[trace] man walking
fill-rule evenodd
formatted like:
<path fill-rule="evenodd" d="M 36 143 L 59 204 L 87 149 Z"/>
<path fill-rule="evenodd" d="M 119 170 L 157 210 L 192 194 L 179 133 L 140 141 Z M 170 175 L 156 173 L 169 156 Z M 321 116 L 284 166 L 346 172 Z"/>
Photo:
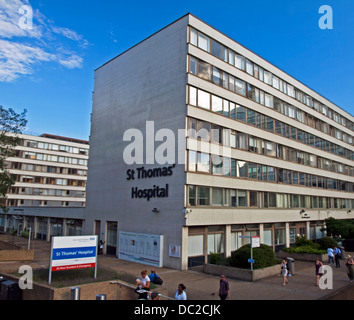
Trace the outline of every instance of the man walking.
<path fill-rule="evenodd" d="M 328 265 L 330 265 L 331 260 L 334 266 L 334 252 L 332 248 L 328 248 L 327 250 L 328 254 Z"/>
<path fill-rule="evenodd" d="M 229 284 L 226 280 L 225 276 L 223 275 L 221 275 L 220 283 L 219 294 L 220 299 L 223 300 L 230 299 L 229 294 L 230 290 L 229 289 Z"/>
<path fill-rule="evenodd" d="M 334 248 L 333 252 L 334 254 L 336 266 L 336 268 L 340 268 L 340 260 L 339 262 L 340 258 L 341 252 L 339 248 L 335 247 Z"/>

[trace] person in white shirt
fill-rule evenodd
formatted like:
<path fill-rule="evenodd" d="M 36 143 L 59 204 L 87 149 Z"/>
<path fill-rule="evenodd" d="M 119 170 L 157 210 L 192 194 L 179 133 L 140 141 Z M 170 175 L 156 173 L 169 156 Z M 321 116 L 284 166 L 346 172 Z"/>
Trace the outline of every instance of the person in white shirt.
<path fill-rule="evenodd" d="M 332 248 L 328 248 L 327 250 L 328 254 L 328 265 L 330 265 L 331 260 L 334 266 L 335 263 L 334 260 L 334 253 Z"/>
<path fill-rule="evenodd" d="M 147 275 L 147 270 L 143 270 L 142 272 L 141 270 L 141 277 L 139 281 L 137 280 L 136 284 L 137 284 L 139 289 L 143 291 L 144 292 L 138 292 L 139 294 L 139 300 L 146 299 L 147 301 L 150 285 L 150 279 Z"/>
<path fill-rule="evenodd" d="M 185 293 L 186 288 L 183 284 L 179 284 L 178 288 L 175 295 L 175 299 L 178 300 L 187 300 L 187 296 L 186 291 Z"/>

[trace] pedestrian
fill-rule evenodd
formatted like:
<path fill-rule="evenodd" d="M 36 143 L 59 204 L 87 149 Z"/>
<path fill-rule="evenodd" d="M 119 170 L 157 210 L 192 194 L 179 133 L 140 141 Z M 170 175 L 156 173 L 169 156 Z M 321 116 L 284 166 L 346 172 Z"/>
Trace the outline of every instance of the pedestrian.
<path fill-rule="evenodd" d="M 182 283 L 178 285 L 178 288 L 175 295 L 175 299 L 178 300 L 187 300 L 187 296 L 186 291 L 185 293 L 186 288 L 183 283 L 182 285 Z"/>
<path fill-rule="evenodd" d="M 288 272 L 287 263 L 285 259 L 283 259 L 281 265 L 281 273 L 283 277 L 283 286 L 285 286 L 288 282 L 287 275 L 288 277 Z"/>
<path fill-rule="evenodd" d="M 152 269 L 151 272 L 151 274 L 149 276 L 151 282 L 155 284 L 161 285 L 163 284 L 163 280 L 160 277 L 156 272 L 156 269 Z"/>
<path fill-rule="evenodd" d="M 151 300 L 159 300 L 159 299 L 161 295 L 161 294 L 157 292 L 153 292 L 151 295 Z"/>
<path fill-rule="evenodd" d="M 330 265 L 331 260 L 334 266 L 335 263 L 334 260 L 334 252 L 332 248 L 328 248 L 327 250 L 328 256 L 328 265 Z"/>
<path fill-rule="evenodd" d="M 315 263 L 316 279 L 316 284 L 314 285 L 319 286 L 319 281 L 322 276 L 323 276 L 324 272 L 324 270 L 323 263 L 317 258 Z"/>
<path fill-rule="evenodd" d="M 335 246 L 333 251 L 335 260 L 336 268 L 340 268 L 340 260 L 341 252 L 339 248 L 336 247 Z"/>
<path fill-rule="evenodd" d="M 136 290 L 135 290 L 139 295 L 138 299 L 141 300 L 146 300 L 148 299 L 150 284 L 150 279 L 147 275 L 147 270 L 143 270 L 142 272 L 141 270 L 141 278 L 139 279 L 137 279 L 136 283 L 138 286 Z"/>
<path fill-rule="evenodd" d="M 348 281 L 351 282 L 353 281 L 354 275 L 354 261 L 351 255 L 348 255 L 346 262 L 346 264 L 345 264 L 347 268 Z"/>
<path fill-rule="evenodd" d="M 230 292 L 228 280 L 227 282 L 226 279 L 225 275 L 221 275 L 219 289 L 219 296 L 221 300 L 223 300 L 230 299 L 229 294 Z"/>
<path fill-rule="evenodd" d="M 99 255 L 103 255 L 103 251 L 105 242 L 101 240 L 100 239 L 99 251 Z"/>

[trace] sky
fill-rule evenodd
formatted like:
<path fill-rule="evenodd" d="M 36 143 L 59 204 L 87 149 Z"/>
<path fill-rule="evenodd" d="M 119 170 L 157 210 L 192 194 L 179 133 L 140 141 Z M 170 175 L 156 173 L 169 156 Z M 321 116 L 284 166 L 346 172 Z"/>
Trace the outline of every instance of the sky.
<path fill-rule="evenodd" d="M 90 134 L 90 116 L 92 109 L 92 95 L 94 87 L 94 70 L 139 42 L 188 13 L 192 14 L 228 36 L 292 76 L 354 116 L 354 55 L 354 0 L 295 0 L 291 1 L 237 0 L 141 1 L 85 0 L 0 0 L 0 105 L 20 113 L 27 108 L 28 125 L 25 133 L 32 134 L 46 133 L 87 140 Z M 326 13 L 319 13 L 319 9 L 323 4 L 332 7 L 333 29 L 323 29 L 319 28 L 319 20 Z"/>

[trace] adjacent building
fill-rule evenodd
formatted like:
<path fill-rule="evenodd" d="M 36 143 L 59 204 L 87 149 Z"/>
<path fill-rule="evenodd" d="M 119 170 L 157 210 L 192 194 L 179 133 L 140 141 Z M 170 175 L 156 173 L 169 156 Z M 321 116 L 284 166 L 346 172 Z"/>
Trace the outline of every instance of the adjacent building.
<path fill-rule="evenodd" d="M 89 145 L 88 141 L 46 134 L 40 136 L 19 134 L 20 144 L 15 148 L 16 154 L 11 158 L 7 158 L 9 172 L 14 176 L 15 184 L 11 187 L 7 196 L 6 206 L 9 212 L 0 215 L 0 228 L 6 231 L 13 229 L 20 231 L 27 228 L 31 228 L 35 238 L 49 240 L 51 235 L 74 235 L 81 234 L 83 229 L 83 211 L 85 207 L 86 197 L 87 166 L 89 151 Z"/>
<path fill-rule="evenodd" d="M 155 264 L 183 270 L 207 260 L 210 253 L 219 253 L 226 256 L 249 241 L 245 236 L 259 236 L 261 242 L 273 247 L 275 251 L 294 242 L 298 234 L 313 239 L 325 236 L 324 221 L 329 217 L 344 219 L 354 218 L 354 150 L 353 146 L 354 126 L 353 116 L 275 66 L 194 16 L 188 14 L 110 61 L 95 71 L 95 79 L 85 220 L 86 232 L 97 233 L 106 243 L 106 251 L 124 257 L 149 255 Z M 150 237 L 155 239 L 152 245 L 143 240 Z"/>

